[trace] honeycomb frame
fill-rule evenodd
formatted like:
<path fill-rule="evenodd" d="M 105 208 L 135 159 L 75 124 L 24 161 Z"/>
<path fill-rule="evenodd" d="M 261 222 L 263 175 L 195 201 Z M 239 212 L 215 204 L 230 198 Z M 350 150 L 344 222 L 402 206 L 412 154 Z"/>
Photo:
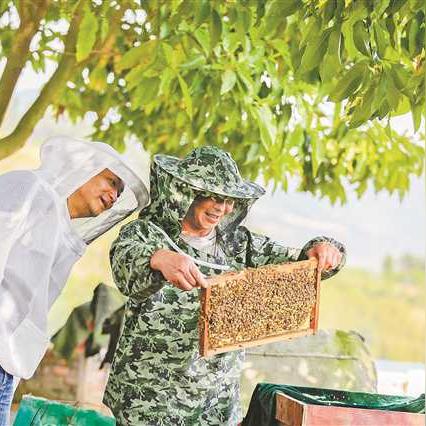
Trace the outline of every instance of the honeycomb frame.
<path fill-rule="evenodd" d="M 199 352 L 202 357 L 207 357 L 221 353 L 274 342 L 291 338 L 313 334 L 317 331 L 318 325 L 320 294 L 320 275 L 317 269 L 317 259 L 312 259 L 304 261 L 263 266 L 258 268 L 248 268 L 238 272 L 228 272 L 208 279 L 209 287 L 201 291 L 200 303 L 199 334 Z M 293 293 L 301 293 L 287 300 L 287 306 L 282 301 L 282 295 L 287 296 L 289 286 L 295 289 Z M 253 279 L 264 279 L 261 287 L 253 286 Z M 252 301 L 252 297 L 263 297 L 263 300 Z M 253 294 L 253 290 L 258 290 L 257 294 Z M 251 331 L 248 323 L 253 325 Z"/>

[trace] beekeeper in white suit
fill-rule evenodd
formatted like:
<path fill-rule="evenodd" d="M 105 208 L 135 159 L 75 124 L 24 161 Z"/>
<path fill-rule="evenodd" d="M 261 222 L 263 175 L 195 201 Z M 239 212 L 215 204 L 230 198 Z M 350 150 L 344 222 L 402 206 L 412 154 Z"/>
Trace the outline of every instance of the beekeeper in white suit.
<path fill-rule="evenodd" d="M 138 174 L 142 171 L 132 167 L 111 146 L 98 142 L 86 142 L 64 137 L 58 137 L 46 141 L 41 148 L 41 167 L 36 170 L 13 171 L 0 176 L 0 426 L 7 425 L 13 391 L 13 376 L 27 379 L 32 376 L 45 352 L 49 341 L 47 333 L 47 319 L 48 311 L 63 289 L 73 265 L 83 254 L 88 244 L 135 210 L 147 206 L 149 199 L 148 192 Z"/>

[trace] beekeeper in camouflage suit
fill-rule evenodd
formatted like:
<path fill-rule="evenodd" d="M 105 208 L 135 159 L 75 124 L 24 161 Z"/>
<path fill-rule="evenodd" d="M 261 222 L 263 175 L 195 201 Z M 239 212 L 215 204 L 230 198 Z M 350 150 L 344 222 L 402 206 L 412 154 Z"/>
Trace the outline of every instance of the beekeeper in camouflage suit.
<path fill-rule="evenodd" d="M 273 241 L 265 236 L 254 234 L 241 224 L 251 206 L 265 191 L 257 184 L 243 181 L 235 163 L 229 154 L 209 146 L 196 149 L 183 160 L 163 155 L 155 155 L 151 171 L 151 205 L 141 212 L 140 218 L 123 227 L 111 250 L 112 271 L 118 287 L 128 298 L 123 330 L 113 362 L 104 400 L 116 416 L 118 425 L 150 426 L 235 425 L 241 420 L 239 383 L 244 354 L 242 350 L 219 355 L 206 359 L 200 358 L 198 344 L 199 293 L 201 286 L 206 286 L 205 277 L 232 270 L 317 257 L 324 271 L 323 278 L 327 278 L 341 269 L 345 258 L 343 245 L 329 238 L 321 237 L 309 241 L 301 250 L 286 247 Z"/>

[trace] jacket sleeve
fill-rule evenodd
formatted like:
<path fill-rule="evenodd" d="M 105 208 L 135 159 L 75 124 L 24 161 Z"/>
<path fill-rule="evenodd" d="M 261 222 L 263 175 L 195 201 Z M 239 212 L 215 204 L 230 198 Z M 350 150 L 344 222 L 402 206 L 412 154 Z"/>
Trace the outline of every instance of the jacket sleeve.
<path fill-rule="evenodd" d="M 126 296 L 144 300 L 159 290 L 164 286 L 165 282 L 161 272 L 152 270 L 150 266 L 150 257 L 157 251 L 163 248 L 168 248 L 159 235 L 144 221 L 137 219 L 123 227 L 120 231 L 119 235 L 113 243 L 110 252 L 110 259 L 113 277 L 116 284 L 121 293 Z"/>
<path fill-rule="evenodd" d="M 251 267 L 257 267 L 269 264 L 274 264 L 299 261 L 308 259 L 307 253 L 314 245 L 326 242 L 335 246 L 342 254 L 342 259 L 339 265 L 332 270 L 322 272 L 322 280 L 329 278 L 338 272 L 344 266 L 346 259 L 346 252 L 344 246 L 336 240 L 324 236 L 315 238 L 307 242 L 302 249 L 294 248 L 285 246 L 265 236 L 253 233 L 244 227 L 240 227 L 238 231 L 244 233 L 247 240 L 246 253 L 246 266 Z"/>

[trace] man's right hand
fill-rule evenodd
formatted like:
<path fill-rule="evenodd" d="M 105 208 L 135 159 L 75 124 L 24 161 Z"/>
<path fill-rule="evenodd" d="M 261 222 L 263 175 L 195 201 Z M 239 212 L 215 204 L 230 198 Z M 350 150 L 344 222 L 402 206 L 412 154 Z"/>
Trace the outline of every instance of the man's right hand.
<path fill-rule="evenodd" d="M 167 249 L 160 249 L 151 256 L 150 263 L 150 267 L 161 272 L 166 280 L 178 288 L 184 291 L 189 291 L 196 287 L 208 288 L 208 283 L 204 277 L 190 257 Z"/>

